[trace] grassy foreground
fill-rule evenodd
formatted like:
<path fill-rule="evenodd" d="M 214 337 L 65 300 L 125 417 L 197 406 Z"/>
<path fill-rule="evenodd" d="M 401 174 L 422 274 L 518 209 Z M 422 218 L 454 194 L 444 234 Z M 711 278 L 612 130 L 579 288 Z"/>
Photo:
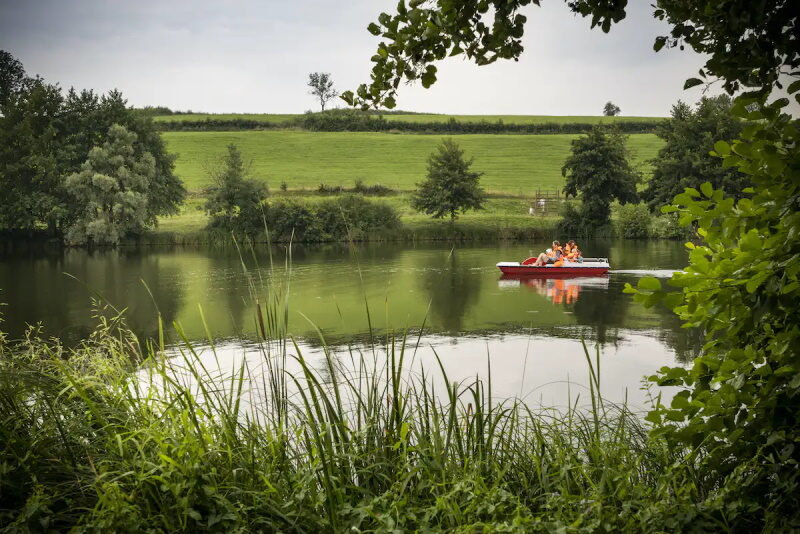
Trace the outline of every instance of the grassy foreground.
<path fill-rule="evenodd" d="M 177 155 L 175 171 L 190 191 L 197 191 L 210 184 L 206 169 L 219 159 L 231 142 L 238 146 L 246 160 L 252 160 L 252 176 L 266 182 L 275 191 L 283 181 L 292 189 L 314 189 L 321 183 L 351 187 L 355 179 L 361 179 L 368 185 L 379 183 L 398 190 L 411 191 L 425 176 L 427 158 L 443 137 L 430 135 L 339 132 L 282 131 L 204 132 L 166 132 L 162 134 L 169 151 Z M 532 136 L 487 134 L 483 135 L 460 135 L 455 138 L 469 157 L 475 157 L 474 169 L 485 173 L 481 180 L 483 187 L 491 192 L 530 196 L 536 189 L 556 189 L 562 186 L 561 166 L 570 152 L 570 142 L 578 135 L 550 135 Z M 642 165 L 656 155 L 663 142 L 653 134 L 638 134 L 629 136 L 629 144 L 636 164 Z"/>
<path fill-rule="evenodd" d="M 287 288 L 273 285 L 263 291 L 267 304 L 257 305 L 255 320 L 262 338 L 259 361 L 243 360 L 224 373 L 216 358 L 204 357 L 187 344 L 169 355 L 159 344 L 143 346 L 115 320 L 105 321 L 83 347 L 69 351 L 34 337 L 13 348 L 0 337 L 0 466 L 0 527 L 12 531 L 149 532 L 581 532 L 713 530 L 726 526 L 712 499 L 696 489 L 688 468 L 649 435 L 641 420 L 624 406 L 607 405 L 599 394 L 597 361 L 587 353 L 588 391 L 563 410 L 534 408 L 519 401 L 492 398 L 491 380 L 452 384 L 443 368 L 407 373 L 415 348 L 410 340 L 389 338 L 347 356 L 308 363 L 290 340 L 285 328 Z"/>

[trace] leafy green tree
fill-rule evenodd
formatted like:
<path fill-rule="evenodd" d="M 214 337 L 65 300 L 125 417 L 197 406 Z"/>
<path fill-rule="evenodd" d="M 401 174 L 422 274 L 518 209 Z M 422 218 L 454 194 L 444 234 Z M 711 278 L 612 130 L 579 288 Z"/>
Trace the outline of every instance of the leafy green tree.
<path fill-rule="evenodd" d="M 63 102 L 59 87 L 35 80 L 23 91 L 14 95 L 0 106 L 0 190 L 3 196 L 0 205 L 0 229 L 29 231 L 49 227 L 53 232 L 66 212 L 67 199 L 63 186 L 63 177 L 60 157 L 62 153 L 59 124 Z"/>
<path fill-rule="evenodd" d="M 606 116 L 616 116 L 621 113 L 621 109 L 610 101 L 608 101 L 605 105 L 602 113 Z"/>
<path fill-rule="evenodd" d="M 721 188 L 738 198 L 742 196 L 743 189 L 749 184 L 746 176 L 735 167 L 724 167 L 720 165 L 719 158 L 709 155 L 717 141 L 737 138 L 745 125 L 744 121 L 731 115 L 730 110 L 733 104 L 727 95 L 702 98 L 694 111 L 685 103 L 679 102 L 672 108 L 670 120 L 658 127 L 657 135 L 666 142 L 653 161 L 653 175 L 642 195 L 652 210 L 668 204 L 687 187 L 697 188 L 702 183 L 708 181 L 716 188 Z"/>
<path fill-rule="evenodd" d="M 338 92 L 333 87 L 334 82 L 330 74 L 326 73 L 315 72 L 309 74 L 309 80 L 307 84 L 310 89 L 309 93 L 317 98 L 321 106 L 321 110 L 324 111 L 327 102 L 338 96 Z"/>
<path fill-rule="evenodd" d="M 147 227 L 149 221 L 147 209 L 149 184 L 156 175 L 155 159 L 148 153 L 136 155 L 134 146 L 138 136 L 119 125 L 113 125 L 108 132 L 107 140 L 102 145 L 92 149 L 80 172 L 71 174 L 66 180 L 66 189 L 72 197 L 78 216 L 66 231 L 66 241 L 71 244 L 117 244 L 124 235 L 139 233 Z"/>
<path fill-rule="evenodd" d="M 6 51 L 0 49 L 0 106 L 4 105 L 11 98 L 23 90 L 27 85 L 34 81 L 27 77 L 22 63 L 12 55 Z"/>
<path fill-rule="evenodd" d="M 110 127 L 117 123 L 138 136 L 134 147 L 137 157 L 149 153 L 155 160 L 156 174 L 149 184 L 147 208 L 148 225 L 156 222 L 157 216 L 176 213 L 185 195 L 185 190 L 181 182 L 174 174 L 174 156 L 167 153 L 163 140 L 150 119 L 130 109 L 119 91 L 113 91 L 101 96 L 91 91 L 69 90 L 65 95 L 57 85 L 48 84 L 40 78 L 25 78 L 25 82 L 16 84 L 11 98 L 0 104 L 0 186 L 4 194 L 0 207 L 0 229 L 32 231 L 47 228 L 51 234 L 62 236 L 82 214 L 65 187 L 66 177 L 80 170 L 89 152 L 104 143 Z M 12 58 L 6 62 L 16 64 Z"/>
<path fill-rule="evenodd" d="M 629 163 L 625 136 L 613 130 L 608 131 L 601 126 L 595 126 L 588 134 L 572 141 L 571 155 L 567 159 L 562 168 L 562 173 L 567 179 L 564 191 L 567 196 L 580 196 L 582 203 L 579 213 L 581 227 L 591 229 L 606 225 L 610 222 L 611 204 L 616 198 L 620 203 L 635 202 L 638 198 L 636 187 L 639 177 Z"/>
<path fill-rule="evenodd" d="M 151 119 L 136 112 L 127 106 L 127 102 L 119 91 L 113 90 L 104 95 L 98 95 L 91 90 L 75 91 L 71 89 L 65 97 L 60 127 L 63 150 L 61 157 L 64 174 L 77 170 L 88 152 L 94 146 L 101 144 L 110 127 L 114 124 L 119 124 L 138 136 L 134 148 L 138 156 L 148 153 L 155 159 L 156 175 L 149 185 L 147 211 L 148 218 L 154 223 L 159 216 L 176 214 L 187 193 L 181 181 L 174 173 L 175 156 L 167 152 L 166 145 Z"/>
<path fill-rule="evenodd" d="M 248 172 L 240 151 L 235 144 L 228 144 L 227 153 L 222 159 L 218 168 L 210 171 L 210 176 L 214 184 L 209 190 L 209 197 L 204 206 L 205 210 L 210 216 L 209 228 L 242 234 L 253 234 L 263 227 L 264 221 L 262 203 L 267 196 L 267 188 L 265 184 L 254 179 L 248 178 Z"/>
<path fill-rule="evenodd" d="M 726 487 L 726 515 L 736 517 L 740 524 L 766 531 L 789 531 L 792 520 L 796 521 L 800 502 L 800 473 L 797 469 L 800 454 L 800 334 L 798 327 L 800 292 L 800 211 L 797 200 L 800 193 L 800 150 L 790 140 L 800 138 L 800 122 L 780 114 L 768 123 L 754 123 L 732 144 L 720 140 L 715 146 L 716 154 L 748 175 L 754 187 L 738 201 L 706 182 L 697 189 L 686 188 L 665 211 L 678 211 L 683 225 L 695 225 L 703 241 L 691 246 L 689 265 L 668 282 L 681 291 L 665 291 L 656 278 L 642 278 L 636 290 L 630 286 L 626 289 L 647 305 L 662 303 L 673 309 L 685 323 L 706 333 L 702 351 L 691 367 L 663 368 L 653 379 L 661 385 L 682 388 L 667 405 L 660 405 L 647 417 L 673 448 L 692 451 L 694 466 L 705 488 Z M 753 120 L 779 109 L 784 102 L 778 101 L 776 107 L 747 111 L 744 105 L 749 99 L 740 99 L 735 106 L 740 117 Z M 800 83 L 795 82 L 794 93 L 800 91 Z"/>
<path fill-rule="evenodd" d="M 411 200 L 412 209 L 440 218 L 449 215 L 452 222 L 456 219 L 459 213 L 472 209 L 477 210 L 482 209 L 486 194 L 479 184 L 479 180 L 483 173 L 470 171 L 473 160 L 465 160 L 464 153 L 453 139 L 445 139 L 429 157 L 427 179 L 417 185 L 417 189 Z"/>

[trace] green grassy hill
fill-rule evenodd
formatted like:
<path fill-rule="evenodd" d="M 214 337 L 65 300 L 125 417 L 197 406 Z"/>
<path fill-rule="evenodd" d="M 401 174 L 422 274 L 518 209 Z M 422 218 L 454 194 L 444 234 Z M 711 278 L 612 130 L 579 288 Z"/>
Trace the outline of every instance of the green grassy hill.
<path fill-rule="evenodd" d="M 290 189 L 315 188 L 320 184 L 351 186 L 358 178 L 369 184 L 381 183 L 398 190 L 409 191 L 425 176 L 427 158 L 443 136 L 407 134 L 303 132 L 305 131 L 278 131 L 206 132 L 166 132 L 162 134 L 170 152 L 177 154 L 176 173 L 191 191 L 197 191 L 209 184 L 205 168 L 220 157 L 229 143 L 235 143 L 251 163 L 253 176 L 266 181 L 274 191 L 284 180 Z M 487 135 L 455 135 L 468 157 L 475 157 L 474 169 L 485 173 L 481 180 L 484 187 L 490 192 L 514 195 L 529 195 L 538 188 L 553 189 L 562 187 L 561 167 L 569 152 L 570 141 L 578 135 Z M 651 134 L 638 134 L 629 136 L 629 145 L 634 155 L 634 161 L 640 164 L 655 156 L 663 141 Z"/>

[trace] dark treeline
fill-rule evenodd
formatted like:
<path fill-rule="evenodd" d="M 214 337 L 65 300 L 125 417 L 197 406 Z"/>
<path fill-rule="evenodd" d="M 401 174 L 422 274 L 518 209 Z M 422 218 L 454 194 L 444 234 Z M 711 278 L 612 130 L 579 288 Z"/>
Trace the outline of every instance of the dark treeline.
<path fill-rule="evenodd" d="M 520 124 L 497 121 L 464 122 L 451 118 L 446 121 L 389 121 L 381 115 L 347 110 L 334 112 L 316 113 L 309 113 L 284 122 L 271 122 L 248 119 L 208 119 L 193 121 L 160 121 L 156 123 L 161 131 L 229 131 L 295 128 L 311 131 L 330 132 L 400 132 L 426 134 L 580 134 L 589 132 L 594 125 L 589 123 L 564 123 L 550 122 L 535 124 Z M 654 133 L 663 121 L 659 118 L 648 121 L 629 122 L 613 121 L 614 126 L 621 132 L 627 134 L 644 133 Z"/>
<path fill-rule="evenodd" d="M 50 236 L 77 244 L 115 242 L 124 235 L 138 233 L 154 225 L 158 216 L 176 213 L 186 193 L 182 183 L 173 173 L 174 161 L 150 118 L 134 112 L 119 91 L 113 90 L 103 95 L 87 90 L 63 90 L 59 85 L 26 74 L 21 62 L 5 51 L 0 51 L 0 190 L 0 235 Z"/>

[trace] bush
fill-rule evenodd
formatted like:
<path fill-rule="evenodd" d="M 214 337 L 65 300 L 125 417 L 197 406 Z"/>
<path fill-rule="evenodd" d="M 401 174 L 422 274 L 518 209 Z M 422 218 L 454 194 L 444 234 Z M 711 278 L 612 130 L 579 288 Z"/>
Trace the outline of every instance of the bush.
<path fill-rule="evenodd" d="M 333 186 L 322 183 L 317 187 L 317 192 L 321 194 L 339 194 L 345 191 L 342 185 L 338 185 Z"/>
<path fill-rule="evenodd" d="M 355 181 L 353 192 L 364 195 L 384 196 L 389 194 L 394 193 L 394 190 L 388 187 L 381 184 L 365 185 L 363 181 L 359 179 Z"/>
<path fill-rule="evenodd" d="M 271 240 L 280 241 L 313 242 L 348 239 L 363 240 L 372 232 L 396 229 L 400 227 L 400 220 L 396 209 L 386 204 L 369 201 L 360 196 L 348 195 L 324 201 L 315 206 L 294 201 L 277 201 L 265 206 L 266 221 Z"/>
<path fill-rule="evenodd" d="M 267 228 L 270 233 L 270 238 L 275 241 L 284 241 L 313 242 L 322 240 L 322 235 L 316 214 L 305 205 L 292 201 L 277 201 L 265 206 Z"/>
<path fill-rule="evenodd" d="M 321 202 L 317 207 L 316 212 L 318 222 L 325 236 L 330 239 L 340 239 L 345 238 L 359 240 L 363 239 L 368 232 L 394 229 L 399 228 L 400 224 L 399 216 L 395 208 L 386 204 L 369 201 L 360 196 L 354 195 L 348 195 Z"/>
<path fill-rule="evenodd" d="M 284 192 L 285 192 L 288 190 L 288 186 L 287 182 L 283 181 L 282 181 L 280 185 L 280 190 Z"/>
<path fill-rule="evenodd" d="M 460 121 L 454 118 L 448 120 L 428 121 L 400 121 L 388 120 L 380 114 L 350 110 L 327 110 L 323 112 L 310 112 L 285 122 L 274 122 L 240 118 L 236 119 L 226 119 L 208 118 L 190 121 L 160 121 L 155 124 L 161 131 L 230 131 L 275 129 L 291 127 L 309 131 L 332 132 L 348 131 L 353 132 L 397 132 L 431 134 L 577 134 L 589 132 L 594 125 L 589 123 L 555 122 L 517 124 L 513 123 L 482 121 Z M 627 122 L 613 122 L 618 130 L 626 134 L 643 133 L 653 133 L 664 122 L 661 118 L 647 121 Z"/>
<path fill-rule="evenodd" d="M 605 237 L 613 235 L 613 228 L 609 225 L 593 226 L 586 224 L 582 216 L 582 204 L 579 200 L 563 201 L 560 213 L 562 217 L 557 226 L 557 234 L 563 237 L 569 236 L 572 238 Z"/>
<path fill-rule="evenodd" d="M 648 238 L 651 234 L 651 229 L 652 217 L 646 205 L 640 203 L 636 204 L 628 203 L 629 204 L 619 205 L 616 210 L 616 219 L 615 224 L 618 236 L 626 238 Z"/>
<path fill-rule="evenodd" d="M 679 222 L 677 214 L 672 213 L 664 215 L 658 216 L 652 219 L 651 236 L 664 239 L 691 239 L 692 235 L 691 229 L 682 226 Z"/>

